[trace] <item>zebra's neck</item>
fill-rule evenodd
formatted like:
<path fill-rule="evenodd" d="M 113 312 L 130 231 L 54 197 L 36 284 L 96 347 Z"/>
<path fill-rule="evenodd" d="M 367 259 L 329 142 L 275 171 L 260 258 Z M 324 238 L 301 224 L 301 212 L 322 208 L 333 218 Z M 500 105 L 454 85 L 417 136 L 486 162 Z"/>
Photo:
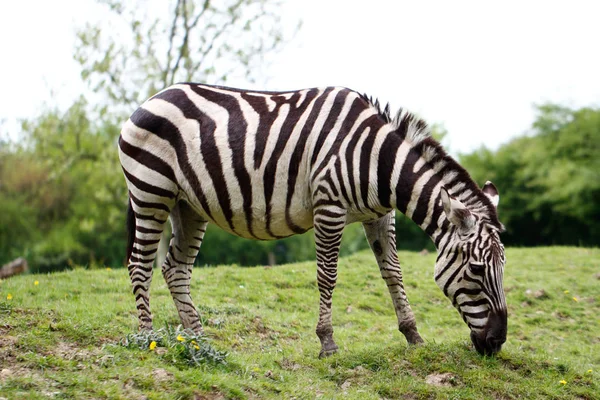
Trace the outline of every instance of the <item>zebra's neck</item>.
<path fill-rule="evenodd" d="M 387 167 L 380 163 L 381 169 L 378 174 L 380 184 L 378 189 L 383 206 L 388 197 L 391 201 L 389 205 L 398 209 L 424 230 L 432 238 L 437 248 L 440 241 L 451 225 L 444 212 L 441 200 L 441 188 L 444 187 L 474 213 L 489 221 L 491 224 L 500 226 L 493 206 L 469 175 L 426 131 L 424 124 L 415 117 L 408 113 L 403 117 L 397 117 L 397 121 L 392 122 L 397 129 L 390 132 L 389 148 L 382 150 L 396 160 Z M 386 181 L 391 183 L 389 187 L 381 183 Z"/>
<path fill-rule="evenodd" d="M 421 152 L 423 145 L 414 147 L 406 141 L 398 149 L 397 163 L 402 163 L 397 180 L 392 180 L 392 184 L 397 183 L 394 189 L 395 195 L 395 207 L 423 229 L 438 246 L 436 240 L 443 228 L 447 228 L 447 219 L 444 213 L 440 198 L 441 187 L 447 185 L 442 172 L 435 169 L 427 160 L 427 155 Z"/>

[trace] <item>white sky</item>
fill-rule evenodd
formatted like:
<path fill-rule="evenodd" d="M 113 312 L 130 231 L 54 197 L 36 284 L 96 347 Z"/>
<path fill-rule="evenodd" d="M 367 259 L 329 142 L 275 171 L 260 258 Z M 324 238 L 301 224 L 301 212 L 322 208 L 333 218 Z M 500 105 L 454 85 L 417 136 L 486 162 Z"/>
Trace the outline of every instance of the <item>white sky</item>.
<path fill-rule="evenodd" d="M 513 1 L 495 2 L 469 1 L 350 1 L 294 0 L 285 2 L 282 11 L 289 22 L 298 16 L 305 23 L 294 41 L 286 46 L 262 74 L 269 79 L 253 85 L 239 79 L 227 83 L 231 85 L 278 90 L 330 85 L 346 86 L 390 102 L 393 109 L 401 106 L 418 113 L 429 122 L 443 124 L 449 131 L 449 144 L 452 152 L 467 152 L 483 144 L 494 147 L 527 130 L 534 119 L 533 104 L 551 101 L 572 106 L 600 105 L 600 1 Z M 30 1 L 25 2 L 3 1 L 0 6 L 0 121 L 5 121 L 0 133 L 15 129 L 17 119 L 36 116 L 45 104 L 57 103 L 64 109 L 87 88 L 80 80 L 78 66 L 72 59 L 75 27 L 103 16 L 92 0 Z"/>

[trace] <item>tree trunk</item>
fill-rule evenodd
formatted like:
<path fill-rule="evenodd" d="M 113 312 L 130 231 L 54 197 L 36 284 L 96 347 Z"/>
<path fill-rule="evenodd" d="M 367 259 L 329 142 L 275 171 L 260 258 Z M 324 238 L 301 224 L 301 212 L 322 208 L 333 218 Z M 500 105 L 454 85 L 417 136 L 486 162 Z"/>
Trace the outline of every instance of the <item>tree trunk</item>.
<path fill-rule="evenodd" d="M 275 266 L 276 264 L 276 258 L 274 253 L 273 252 L 269 252 L 268 255 L 268 265 L 271 266 Z"/>

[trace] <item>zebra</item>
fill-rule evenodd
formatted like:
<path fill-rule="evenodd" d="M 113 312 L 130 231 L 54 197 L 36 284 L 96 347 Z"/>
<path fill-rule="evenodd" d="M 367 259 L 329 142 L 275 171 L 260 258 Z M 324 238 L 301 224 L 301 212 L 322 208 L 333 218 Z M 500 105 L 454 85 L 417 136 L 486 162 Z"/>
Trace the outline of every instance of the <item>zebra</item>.
<path fill-rule="evenodd" d="M 339 350 L 333 338 L 332 296 L 337 280 L 338 255 L 343 228 L 348 224 L 360 221 L 394 305 L 399 329 L 409 344 L 423 343 L 404 289 L 395 238 L 395 209 L 407 215 L 431 237 L 438 251 L 434 272 L 435 281 L 469 327 L 471 341 L 479 354 L 497 354 L 507 337 L 507 308 L 503 289 L 504 251 L 499 235 L 504 229 L 497 216 L 498 190 L 489 180 L 480 189 L 466 171 L 433 139 L 426 122 L 402 108 L 393 117 L 388 104 L 383 109 L 378 100 L 341 86 L 278 92 L 247 90 L 194 83 L 180 83 L 166 88 L 143 103 L 124 124 L 118 141 L 120 160 L 129 190 L 127 263 L 138 312 L 139 330 L 152 330 L 149 290 L 157 247 L 168 218 L 173 230 L 162 271 L 184 327 L 202 333 L 200 318 L 190 295 L 191 272 L 209 222 L 235 235 L 256 240 L 273 240 L 314 230 L 319 298 L 319 314 L 316 330 L 321 346 L 319 357 L 329 356 Z"/>

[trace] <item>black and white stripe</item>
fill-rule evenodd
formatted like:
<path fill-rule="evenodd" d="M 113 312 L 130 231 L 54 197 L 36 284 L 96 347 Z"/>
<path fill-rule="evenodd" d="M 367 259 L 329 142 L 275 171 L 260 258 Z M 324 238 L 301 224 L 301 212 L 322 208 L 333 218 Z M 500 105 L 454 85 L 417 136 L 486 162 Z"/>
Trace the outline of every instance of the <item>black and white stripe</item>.
<path fill-rule="evenodd" d="M 320 294 L 320 308 L 317 332 L 322 344 L 321 356 L 336 351 L 331 320 L 332 293 L 337 279 L 337 259 L 343 227 L 349 223 L 361 221 L 395 306 L 400 329 L 410 343 L 422 342 L 404 290 L 395 242 L 394 210 L 398 209 L 412 219 L 431 236 L 440 252 L 436 266 L 436 281 L 455 305 L 471 329 L 473 341 L 480 352 L 494 352 L 506 338 L 506 307 L 502 286 L 504 252 L 497 233 L 503 228 L 497 219 L 495 205 L 498 193 L 491 183 L 480 190 L 469 176 L 430 136 L 426 123 L 402 109 L 393 119 L 387 107 L 382 111 L 377 102 L 346 88 L 332 87 L 283 92 L 262 92 L 186 83 L 169 87 L 145 102 L 124 125 L 119 140 L 120 158 L 130 192 L 130 219 L 129 269 L 142 329 L 152 329 L 148 290 L 152 276 L 152 265 L 164 225 L 170 215 L 173 232 L 168 254 L 162 269 L 185 327 L 201 331 L 201 325 L 189 292 L 191 270 L 209 222 L 241 237 L 263 240 L 277 239 L 314 229 L 317 253 L 317 277 Z"/>

